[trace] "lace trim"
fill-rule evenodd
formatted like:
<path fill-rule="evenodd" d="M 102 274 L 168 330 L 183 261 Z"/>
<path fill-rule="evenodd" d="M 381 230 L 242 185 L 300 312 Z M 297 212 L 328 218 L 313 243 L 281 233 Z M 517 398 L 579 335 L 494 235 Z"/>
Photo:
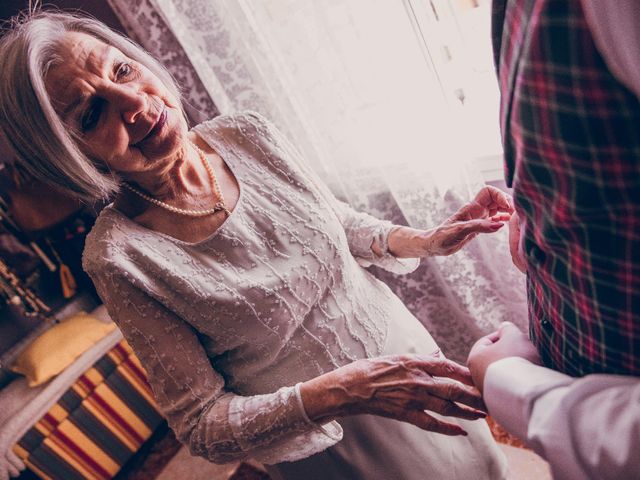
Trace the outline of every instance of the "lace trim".
<path fill-rule="evenodd" d="M 300 391 L 300 386 L 302 382 L 300 382 L 295 385 L 295 392 L 298 405 L 301 414 L 308 424 L 317 429 L 319 429 L 325 434 L 336 441 L 336 443 L 342 439 L 343 433 L 342 429 L 338 422 L 334 421 L 323 424 L 319 424 L 313 421 L 308 417 L 302 399 Z"/>
<path fill-rule="evenodd" d="M 324 425 L 319 425 L 309 419 L 303 406 L 298 384 L 294 387 L 284 387 L 274 394 L 250 397 L 236 397 L 232 399 L 229 409 L 229 422 L 239 445 L 248 451 L 253 458 L 265 464 L 273 464 L 285 461 L 296 461 L 322 451 L 340 441 L 343 435 L 342 427 L 334 421 Z M 272 432 L 267 431 L 262 416 L 269 417 L 273 424 Z M 255 407 L 259 402 L 260 408 Z"/>

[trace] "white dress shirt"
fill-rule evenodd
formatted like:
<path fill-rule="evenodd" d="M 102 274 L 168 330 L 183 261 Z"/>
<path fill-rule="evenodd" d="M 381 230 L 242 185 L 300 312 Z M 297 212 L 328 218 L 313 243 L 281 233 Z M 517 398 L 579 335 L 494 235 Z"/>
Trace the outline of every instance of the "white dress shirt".
<path fill-rule="evenodd" d="M 496 362 L 487 369 L 484 386 L 484 396 L 490 415 L 512 434 L 524 440 L 535 451 L 549 462 L 555 480 L 617 479 L 626 480 L 640 479 L 640 456 L 637 451 L 640 446 L 640 377 L 609 375 L 590 375 L 580 378 L 574 378 L 550 369 L 535 365 L 519 357 L 510 357 Z"/>
<path fill-rule="evenodd" d="M 640 0 L 581 0 L 585 16 L 596 45 L 599 51 L 613 75 L 636 95 L 640 99 Z"/>

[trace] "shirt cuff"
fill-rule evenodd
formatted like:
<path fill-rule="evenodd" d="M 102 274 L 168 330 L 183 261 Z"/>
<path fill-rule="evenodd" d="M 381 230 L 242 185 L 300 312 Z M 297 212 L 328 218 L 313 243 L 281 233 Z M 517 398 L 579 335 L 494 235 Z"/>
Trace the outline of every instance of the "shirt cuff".
<path fill-rule="evenodd" d="M 523 440 L 527 440 L 528 425 L 533 404 L 538 397 L 549 390 L 572 382 L 572 378 L 559 372 L 544 367 L 538 366 L 520 357 L 509 357 L 495 362 L 488 367 L 485 375 L 483 396 L 490 415 L 510 433 Z"/>
<path fill-rule="evenodd" d="M 388 236 L 395 230 L 402 227 L 387 221 L 381 221 L 378 225 L 365 255 L 356 256 L 356 259 L 360 266 L 366 268 L 373 265 L 395 274 L 406 274 L 411 273 L 419 267 L 421 258 L 399 258 L 395 256 L 389 251 L 388 244 Z M 371 247 L 375 241 L 382 255 L 378 256 Z"/>
<path fill-rule="evenodd" d="M 343 431 L 341 426 L 336 421 L 332 421 L 325 424 L 321 425 L 311 420 L 308 416 L 303 403 L 300 391 L 301 381 L 295 385 L 295 394 L 299 410 L 301 415 L 308 424 L 323 433 L 336 442 L 341 440 L 343 436 Z"/>

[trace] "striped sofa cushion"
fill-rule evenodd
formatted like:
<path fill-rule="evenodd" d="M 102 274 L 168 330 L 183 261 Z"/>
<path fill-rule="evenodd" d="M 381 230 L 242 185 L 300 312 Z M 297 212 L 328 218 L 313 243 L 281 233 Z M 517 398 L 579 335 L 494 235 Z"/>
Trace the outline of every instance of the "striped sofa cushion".
<path fill-rule="evenodd" d="M 162 421 L 147 383 L 145 372 L 128 344 L 123 340 L 106 354 L 79 378 L 47 413 L 12 448 L 31 470 L 43 479 L 64 480 L 111 479 L 148 438 Z"/>

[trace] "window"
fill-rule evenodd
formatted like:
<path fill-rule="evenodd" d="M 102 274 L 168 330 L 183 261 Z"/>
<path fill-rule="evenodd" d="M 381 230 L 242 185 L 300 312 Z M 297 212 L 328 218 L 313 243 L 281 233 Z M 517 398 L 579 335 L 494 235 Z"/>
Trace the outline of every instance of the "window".
<path fill-rule="evenodd" d="M 401 159 L 412 164 L 449 160 L 445 164 L 472 158 L 486 181 L 502 177 L 498 114 L 498 90 L 494 72 L 490 32 L 490 0 L 280 0 L 276 1 L 245 2 L 245 8 L 258 26 L 277 63 L 277 71 L 283 77 L 292 100 L 305 117 L 312 118 L 323 146 L 331 157 L 347 159 L 352 164 L 385 164 L 385 158 Z"/>

